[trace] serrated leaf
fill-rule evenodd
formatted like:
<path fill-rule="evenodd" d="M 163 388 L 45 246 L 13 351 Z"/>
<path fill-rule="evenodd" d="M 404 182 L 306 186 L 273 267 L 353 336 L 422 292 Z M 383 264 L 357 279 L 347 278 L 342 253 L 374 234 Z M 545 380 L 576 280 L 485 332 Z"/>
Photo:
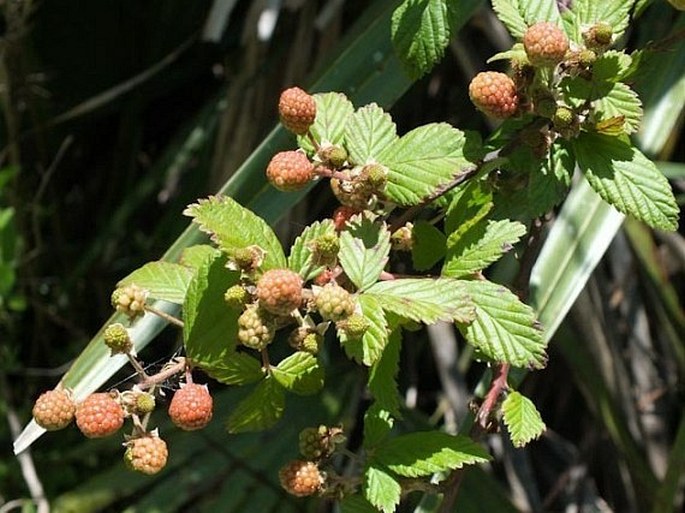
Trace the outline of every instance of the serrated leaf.
<path fill-rule="evenodd" d="M 508 394 L 502 404 L 503 420 L 509 432 L 512 443 L 515 447 L 523 447 L 532 440 L 537 439 L 545 431 L 546 427 L 542 419 L 540 414 L 532 401 L 518 392 L 514 391 Z"/>
<path fill-rule="evenodd" d="M 369 327 L 360 340 L 349 339 L 343 330 L 338 330 L 337 334 L 346 353 L 349 357 L 368 366 L 374 365 L 382 355 L 384 349 L 388 342 L 389 335 L 387 322 L 383 309 L 375 298 L 362 293 L 358 298 L 358 303 L 362 314 L 369 323 Z"/>
<path fill-rule="evenodd" d="M 631 56 L 621 51 L 613 50 L 609 50 L 596 59 L 592 66 L 592 79 L 597 82 L 601 81 L 616 82 L 620 81 L 624 75 L 628 72 L 631 67 L 633 60 Z"/>
<path fill-rule="evenodd" d="M 370 502 L 360 495 L 352 495 L 348 494 L 340 503 L 340 507 L 341 513 L 378 513 L 378 509 L 373 506 Z"/>
<path fill-rule="evenodd" d="M 151 298 L 164 300 L 178 304 L 182 304 L 184 300 L 189 285 L 193 277 L 193 271 L 189 268 L 183 265 L 162 261 L 156 261 L 147 263 L 124 278 L 116 285 L 119 287 L 134 284 L 144 289 L 148 290 Z"/>
<path fill-rule="evenodd" d="M 384 224 L 376 223 L 364 215 L 348 224 L 348 228 L 341 233 L 339 257 L 340 263 L 346 274 L 359 290 L 363 291 L 372 285 L 377 281 L 387 262 L 390 249 L 390 234 Z"/>
<path fill-rule="evenodd" d="M 320 273 L 325 266 L 319 264 L 313 261 L 312 245 L 317 238 L 326 235 L 336 235 L 334 224 L 331 219 L 327 219 L 320 222 L 318 220 L 305 228 L 299 236 L 295 239 L 288 258 L 288 268 L 300 274 L 306 282 L 307 281 Z"/>
<path fill-rule="evenodd" d="M 223 300 L 225 290 L 239 281 L 239 272 L 228 270 L 225 266 L 225 258 L 220 256 L 207 262 L 199 268 L 188 289 L 188 293 L 183 308 L 183 336 L 187 356 L 193 364 L 212 374 L 215 367 L 224 364 L 226 358 L 235 351 L 237 332 L 237 321 L 238 313 L 229 309 Z"/>
<path fill-rule="evenodd" d="M 271 367 L 270 371 L 276 381 L 287 390 L 299 395 L 310 395 L 317 392 L 323 387 L 324 379 L 324 369 L 320 366 L 316 357 L 311 354 L 306 352 L 298 351 L 283 360 L 275 367 Z"/>
<path fill-rule="evenodd" d="M 207 244 L 198 244 L 184 249 L 178 262 L 185 266 L 193 269 L 197 269 L 204 265 L 207 262 L 219 256 L 220 252 L 219 250 L 212 246 Z"/>
<path fill-rule="evenodd" d="M 226 423 L 227 430 L 232 434 L 265 430 L 274 426 L 282 416 L 285 405 L 285 390 L 273 378 L 267 377 L 259 383 L 253 391 L 237 405 L 229 417 Z"/>
<path fill-rule="evenodd" d="M 493 360 L 510 364 L 516 367 L 543 368 L 546 363 L 546 343 L 543 338 L 541 329 L 537 325 L 534 311 L 527 305 L 523 303 L 506 287 L 484 280 L 462 281 L 476 308 L 476 319 L 467 326 L 457 325 L 468 342 L 478 349 L 482 354 Z"/>
<path fill-rule="evenodd" d="M 390 439 L 380 445 L 376 450 L 373 456 L 373 461 L 379 463 L 399 475 L 406 477 L 416 477 L 429 476 L 436 473 L 461 468 L 465 465 L 487 462 L 490 458 L 486 450 L 466 436 L 454 436 L 440 431 L 427 431 L 407 434 Z"/>
<path fill-rule="evenodd" d="M 222 383 L 229 385 L 235 385 L 240 386 L 256 382 L 264 378 L 265 374 L 260 361 L 246 353 L 234 351 L 217 363 L 208 366 L 203 366 L 203 370 L 213 378 Z"/>
<path fill-rule="evenodd" d="M 393 44 L 398 55 L 411 77 L 416 79 L 428 72 L 443 56 L 452 34 L 452 29 L 455 23 L 453 8 L 447 0 L 406 0 L 393 12 L 391 27 L 391 36 Z"/>
<path fill-rule="evenodd" d="M 493 206 L 492 193 L 489 187 L 481 181 L 477 180 L 471 180 L 456 189 L 446 213 L 445 224 L 445 231 L 450 237 L 457 231 L 463 233 L 486 216 L 491 210 Z"/>
<path fill-rule="evenodd" d="M 363 445 L 366 450 L 379 444 L 391 431 L 394 425 L 394 418 L 391 412 L 383 408 L 378 402 L 374 402 L 365 413 L 364 418 L 363 441 Z"/>
<path fill-rule="evenodd" d="M 621 212 L 631 215 L 652 227 L 672 231 L 677 229 L 679 209 L 668 182 L 652 162 L 628 142 L 620 138 L 600 134 L 582 133 L 574 142 L 575 154 L 579 165 L 593 189 L 605 200 Z"/>
<path fill-rule="evenodd" d="M 504 24 L 514 38 L 518 39 L 522 39 L 524 34 L 528 27 L 523 15 L 519 0 L 492 0 L 492 7 L 500 21 Z"/>
<path fill-rule="evenodd" d="M 422 220 L 420 220 L 413 224 L 412 235 L 412 246 L 411 250 L 414 267 L 417 271 L 425 271 L 431 268 L 445 256 L 446 248 L 446 237 L 440 230 L 431 224 Z"/>
<path fill-rule="evenodd" d="M 600 123 L 607 120 L 618 118 L 622 120 L 622 131 L 628 134 L 632 134 L 639 129 L 643 113 L 642 108 L 642 104 L 637 94 L 626 84 L 619 82 L 614 84 L 611 90 L 603 97 L 594 102 L 594 107 L 597 120 Z"/>
<path fill-rule="evenodd" d="M 391 513 L 395 511 L 395 507 L 399 504 L 402 490 L 399 482 L 383 469 L 371 466 L 366 469 L 364 474 L 363 489 L 364 497 L 374 506 L 384 513 Z"/>
<path fill-rule="evenodd" d="M 395 416 L 399 416 L 399 411 L 401 400 L 396 379 L 399 368 L 399 364 L 401 344 L 401 330 L 397 327 L 390 335 L 387 345 L 383 349 L 381 358 L 375 362 L 371 368 L 369 373 L 368 386 L 370 392 L 379 408 L 386 410 Z"/>
<path fill-rule="evenodd" d="M 512 249 L 514 244 L 526 233 L 526 228 L 522 223 L 505 220 L 496 221 L 483 221 L 472 227 L 465 233 L 456 238 L 451 235 L 447 242 L 447 252 L 442 272 L 442 276 L 453 277 L 459 277 L 469 275 L 484 269 L 497 260 L 505 253 Z"/>
<path fill-rule="evenodd" d="M 354 113 L 354 106 L 344 94 L 336 92 L 330 92 L 326 93 L 318 93 L 313 95 L 317 106 L 317 114 L 314 124 L 310 127 L 310 131 L 316 141 L 320 144 L 330 143 L 331 144 L 341 144 L 344 138 L 345 128 L 349 118 Z M 298 145 L 310 155 L 314 154 L 315 150 L 311 142 L 307 136 L 298 136 Z"/>
<path fill-rule="evenodd" d="M 618 39 L 626 29 L 630 20 L 630 12 L 635 2 L 634 0 L 574 0 L 571 4 L 570 9 L 564 13 L 564 18 L 568 26 L 571 28 L 570 33 L 573 40 L 578 43 L 582 42 L 582 31 L 599 22 L 606 23 L 612 27 L 614 36 L 614 40 Z"/>
<path fill-rule="evenodd" d="M 462 281 L 446 278 L 433 279 L 425 278 L 408 278 L 378 282 L 362 296 L 375 297 L 384 310 L 392 312 L 401 317 L 422 323 L 431 324 L 439 320 L 452 321 L 467 323 L 473 319 L 474 307 Z"/>
<path fill-rule="evenodd" d="M 396 126 L 390 115 L 376 104 L 372 103 L 361 108 L 348 118 L 344 136 L 345 146 L 348 152 L 348 160 L 356 165 L 362 165 L 375 161 L 377 156 L 389 145 L 399 138 L 396 133 Z"/>
<path fill-rule="evenodd" d="M 464 155 L 465 134 L 446 123 L 433 123 L 412 130 L 387 147 L 377 159 L 389 169 L 388 181 L 385 191 L 387 197 L 400 205 L 407 206 L 418 204 L 457 177 L 464 173 L 473 166 Z"/>
<path fill-rule="evenodd" d="M 184 215 L 190 216 L 203 232 L 208 233 L 221 250 L 231 254 L 237 249 L 243 248 L 254 245 L 258 246 L 265 251 L 262 269 L 285 268 L 286 260 L 281 244 L 272 229 L 264 220 L 229 197 L 225 196 L 211 196 L 188 206 L 184 211 Z"/>

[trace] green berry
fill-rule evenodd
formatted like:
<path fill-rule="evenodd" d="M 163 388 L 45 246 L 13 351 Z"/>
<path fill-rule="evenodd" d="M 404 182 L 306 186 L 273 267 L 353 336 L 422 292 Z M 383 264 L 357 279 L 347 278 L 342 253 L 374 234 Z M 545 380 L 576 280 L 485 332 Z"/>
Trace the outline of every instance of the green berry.
<path fill-rule="evenodd" d="M 276 328 L 272 316 L 262 309 L 255 305 L 251 305 L 244 311 L 238 319 L 238 339 L 246 347 L 257 350 L 261 350 L 265 348 L 270 344 L 274 337 Z"/>
<path fill-rule="evenodd" d="M 611 25 L 603 22 L 599 22 L 591 27 L 582 34 L 584 43 L 589 49 L 601 51 L 611 46 L 613 38 L 613 29 Z"/>
<path fill-rule="evenodd" d="M 130 353 L 133 347 L 133 344 L 127 329 L 120 323 L 108 325 L 103 334 L 104 342 L 110 349 L 112 355 Z"/>
<path fill-rule="evenodd" d="M 334 168 L 339 168 L 344 165 L 348 157 L 348 153 L 342 146 L 336 145 L 325 145 L 327 146 L 322 146 L 318 153 L 319 157 L 324 164 L 332 166 Z"/>
<path fill-rule="evenodd" d="M 345 320 L 337 322 L 336 327 L 345 333 L 345 334 L 349 339 L 356 340 L 362 338 L 370 326 L 369 322 L 362 314 L 353 314 Z"/>
<path fill-rule="evenodd" d="M 150 292 L 134 284 L 124 286 L 120 287 L 113 292 L 111 298 L 111 302 L 117 311 L 124 313 L 132 319 L 144 314 L 147 297 Z"/>
<path fill-rule="evenodd" d="M 345 441 L 345 437 L 342 432 L 342 429 L 338 427 L 328 427 L 324 425 L 316 427 L 311 427 L 303 429 L 299 435 L 299 449 L 302 456 L 306 459 L 312 461 L 318 461 L 330 457 L 334 452 L 337 445 Z"/>
<path fill-rule="evenodd" d="M 325 320 L 338 321 L 345 319 L 354 313 L 355 307 L 355 301 L 352 295 L 345 289 L 334 283 L 329 283 L 320 289 L 315 297 L 315 305 L 320 314 Z"/>
<path fill-rule="evenodd" d="M 406 225 L 396 230 L 391 236 L 391 241 L 392 249 L 396 251 L 411 251 L 414 242 L 413 239 L 413 223 L 407 223 Z"/>
<path fill-rule="evenodd" d="M 312 246 L 312 250 L 314 257 L 314 261 L 321 265 L 333 263 L 337 257 L 340 247 L 339 236 L 335 233 L 325 233 L 314 239 Z"/>
<path fill-rule="evenodd" d="M 251 299 L 250 295 L 247 290 L 243 286 L 239 285 L 235 285 L 228 288 L 224 295 L 224 299 L 227 305 L 231 308 L 235 310 L 242 310 L 245 306 Z"/>

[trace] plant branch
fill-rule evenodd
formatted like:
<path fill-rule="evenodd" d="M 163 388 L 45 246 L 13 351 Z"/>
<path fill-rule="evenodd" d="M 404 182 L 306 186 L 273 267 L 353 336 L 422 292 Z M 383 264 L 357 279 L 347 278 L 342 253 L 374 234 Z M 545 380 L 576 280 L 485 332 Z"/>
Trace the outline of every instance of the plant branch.
<path fill-rule="evenodd" d="M 179 319 L 165 312 L 151 306 L 145 304 L 145 310 L 150 313 L 154 314 L 175 325 L 182 328 L 184 327 L 184 323 Z"/>
<path fill-rule="evenodd" d="M 171 377 L 185 370 L 187 363 L 186 358 L 182 357 L 178 357 L 176 362 L 164 368 L 157 374 L 144 378 L 141 382 L 136 385 L 143 390 L 152 387 L 165 381 Z"/>

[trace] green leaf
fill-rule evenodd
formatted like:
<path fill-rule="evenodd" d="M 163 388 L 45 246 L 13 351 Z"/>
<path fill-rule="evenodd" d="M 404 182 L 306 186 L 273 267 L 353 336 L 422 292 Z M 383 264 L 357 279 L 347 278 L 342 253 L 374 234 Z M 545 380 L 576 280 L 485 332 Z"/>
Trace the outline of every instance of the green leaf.
<path fill-rule="evenodd" d="M 340 503 L 340 507 L 341 513 L 378 513 L 378 509 L 373 506 L 370 502 L 360 495 L 352 495 L 348 494 Z"/>
<path fill-rule="evenodd" d="M 377 281 L 387 262 L 390 249 L 390 235 L 385 225 L 373 221 L 364 215 L 348 223 L 348 228 L 341 233 L 339 257 L 340 263 L 350 280 L 362 291 L 373 285 Z"/>
<path fill-rule="evenodd" d="M 371 394 L 375 400 L 375 404 L 395 416 L 399 416 L 399 411 L 401 400 L 396 379 L 399 368 L 399 364 L 401 345 L 401 329 L 397 328 L 389 335 L 389 340 L 382 352 L 382 356 L 374 363 L 369 372 L 368 387 Z"/>
<path fill-rule="evenodd" d="M 349 161 L 357 165 L 362 165 L 375 161 L 377 156 L 389 145 L 399 138 L 396 133 L 396 126 L 390 115 L 377 105 L 373 103 L 360 108 L 349 118 L 346 126 L 344 139 Z"/>
<path fill-rule="evenodd" d="M 270 371 L 276 381 L 287 390 L 300 395 L 310 395 L 316 393 L 323 387 L 324 379 L 324 369 L 320 366 L 316 357 L 311 354 L 306 352 L 298 351 L 283 360 L 275 367 L 271 367 Z"/>
<path fill-rule="evenodd" d="M 562 22 L 557 2 L 556 0 L 519 0 L 519 7 L 527 24 L 530 26 L 537 22 L 546 21 L 554 23 L 561 27 Z"/>
<path fill-rule="evenodd" d="M 483 181 L 477 180 L 470 180 L 465 184 L 457 188 L 446 212 L 445 225 L 445 232 L 451 236 L 457 231 L 463 233 L 486 216 L 491 210 L 493 206 L 492 193 L 490 189 Z"/>
<path fill-rule="evenodd" d="M 220 251 L 208 244 L 197 244 L 184 249 L 179 260 L 181 264 L 194 270 L 196 270 L 220 255 Z"/>
<path fill-rule="evenodd" d="M 506 287 L 484 280 L 462 281 L 476 308 L 476 319 L 468 325 L 457 325 L 468 342 L 478 349 L 483 355 L 495 361 L 508 363 L 516 367 L 524 367 L 543 368 L 546 363 L 546 343 L 543 338 L 542 331 L 537 324 L 534 311 L 527 305 L 523 303 Z"/>
<path fill-rule="evenodd" d="M 490 458 L 486 450 L 466 436 L 455 436 L 439 431 L 426 431 L 402 435 L 388 440 L 380 445 L 376 450 L 373 456 L 373 463 L 377 462 L 399 475 L 406 477 L 422 477 L 459 468 L 468 465 L 487 462 Z"/>
<path fill-rule="evenodd" d="M 288 268 L 300 274 L 303 278 L 306 281 L 319 274 L 324 267 L 313 262 L 312 245 L 317 238 L 323 235 L 335 235 L 335 228 L 331 219 L 327 219 L 320 222 L 318 221 L 306 227 L 298 237 L 294 241 L 288 260 Z"/>
<path fill-rule="evenodd" d="M 607 23 L 613 28 L 614 40 L 618 39 L 626 29 L 630 20 L 630 12 L 635 2 L 634 0 L 574 0 L 571 4 L 570 9 L 564 13 L 564 19 L 571 29 L 569 32 L 574 42 L 582 43 L 582 31 L 587 28 L 599 22 Z"/>
<path fill-rule="evenodd" d="M 233 353 L 236 345 L 238 312 L 232 311 L 225 304 L 223 296 L 227 288 L 237 283 L 239 278 L 238 272 L 228 270 L 225 266 L 225 259 L 223 255 L 206 262 L 204 266 L 200 267 L 189 287 L 183 310 L 184 327 L 183 332 L 186 353 L 191 362 L 212 375 L 215 370 L 219 372 L 227 357 Z"/>
<path fill-rule="evenodd" d="M 374 297 L 384 310 L 388 311 L 407 319 L 428 324 L 441 320 L 467 323 L 474 319 L 474 306 L 462 281 L 446 278 L 433 279 L 425 278 L 407 278 L 378 282 L 360 297 Z"/>
<path fill-rule="evenodd" d="M 677 230 L 679 210 L 668 182 L 651 161 L 624 139 L 598 134 L 582 133 L 574 142 L 574 148 L 578 164 L 592 187 L 603 199 L 622 212 L 631 215 L 652 227 L 672 231 Z"/>
<path fill-rule="evenodd" d="M 267 376 L 264 380 L 260 382 L 252 392 L 237 405 L 227 420 L 226 426 L 229 432 L 234 434 L 239 433 L 265 430 L 274 426 L 282 416 L 285 405 L 285 393 L 283 387 L 273 379 Z"/>
<path fill-rule="evenodd" d="M 364 497 L 374 506 L 384 513 L 393 513 L 400 500 L 402 491 L 400 483 L 383 469 L 373 466 L 369 466 L 365 471 L 364 476 L 363 489 Z"/>
<path fill-rule="evenodd" d="M 627 85 L 621 82 L 613 84 L 612 88 L 605 96 L 594 102 L 595 113 L 597 122 L 607 121 L 616 118 L 622 121 L 621 125 L 624 133 L 631 134 L 639 129 L 643 114 L 641 101 L 636 93 Z"/>
<path fill-rule="evenodd" d="M 414 225 L 412 231 L 412 259 L 414 266 L 417 271 L 425 271 L 431 268 L 445 256 L 446 246 L 446 237 L 441 231 L 427 221 L 419 220 Z"/>
<path fill-rule="evenodd" d="M 363 336 L 361 340 L 349 339 L 343 330 L 338 330 L 337 334 L 346 353 L 349 357 L 368 366 L 373 365 L 381 356 L 385 347 L 388 342 L 388 326 L 384 312 L 378 301 L 373 297 L 366 294 L 363 294 L 358 297 L 358 303 L 362 314 L 369 323 L 369 327 Z"/>
<path fill-rule="evenodd" d="M 390 145 L 379 155 L 378 160 L 389 169 L 388 182 L 385 192 L 389 199 L 403 206 L 415 205 L 420 203 L 438 190 L 473 167 L 464 155 L 466 140 L 464 133 L 445 123 L 433 123 L 412 130 Z"/>
<path fill-rule="evenodd" d="M 151 298 L 166 300 L 178 304 L 182 304 L 185 298 L 189 284 L 193 277 L 193 271 L 184 265 L 161 261 L 150 262 L 133 272 L 123 279 L 116 285 L 120 287 L 134 284 L 144 289 L 148 290 Z"/>
<path fill-rule="evenodd" d="M 522 39 L 524 34 L 528 27 L 528 24 L 524 18 L 519 0 L 492 0 L 492 7 L 500 21 L 504 24 L 514 38 L 518 39 Z"/>
<path fill-rule="evenodd" d="M 449 43 L 454 25 L 454 7 L 446 0 L 405 0 L 394 12 L 392 18 L 391 33 L 392 41 L 398 55 L 412 78 L 418 78 L 426 73 L 443 57 L 445 49 Z"/>
<path fill-rule="evenodd" d="M 545 431 L 546 427 L 542 419 L 540 414 L 532 401 L 518 392 L 514 391 L 509 393 L 502 404 L 503 420 L 509 432 L 512 442 L 515 447 L 523 447 L 532 440 L 537 439 Z"/>
<path fill-rule="evenodd" d="M 211 377 L 224 384 L 241 386 L 259 381 L 265 377 L 265 373 L 262 367 L 261 362 L 245 352 L 234 351 L 218 362 L 203 368 Z"/>
<path fill-rule="evenodd" d="M 264 220 L 229 197 L 225 196 L 211 196 L 205 199 L 199 199 L 198 203 L 192 204 L 185 209 L 184 214 L 193 218 L 193 222 L 199 225 L 201 231 L 208 233 L 221 250 L 231 254 L 237 249 L 248 247 L 254 245 L 258 246 L 265 251 L 264 260 L 262 266 L 263 270 L 286 267 L 286 259 L 280 243 L 272 229 Z"/>
<path fill-rule="evenodd" d="M 394 418 L 392 413 L 382 407 L 378 402 L 374 402 L 365 413 L 364 418 L 364 426 L 363 445 L 366 450 L 379 444 L 390 432 L 394 425 Z"/>
<path fill-rule="evenodd" d="M 354 106 L 344 94 L 336 92 L 330 92 L 326 93 L 318 93 L 313 95 L 317 105 L 317 114 L 314 124 L 310 127 L 310 131 L 314 138 L 320 145 L 327 144 L 342 144 L 344 136 L 346 124 L 354 111 Z M 298 145 L 310 154 L 315 153 L 315 149 L 307 136 L 298 136 Z"/>
<path fill-rule="evenodd" d="M 526 228 L 522 223 L 505 220 L 498 221 L 482 221 L 463 234 L 456 232 L 447 239 L 447 253 L 442 272 L 442 276 L 453 277 L 459 277 L 473 274 L 484 269 L 497 260 L 505 253 L 511 250 L 526 232 Z M 460 235 L 455 241 L 455 234 Z"/>

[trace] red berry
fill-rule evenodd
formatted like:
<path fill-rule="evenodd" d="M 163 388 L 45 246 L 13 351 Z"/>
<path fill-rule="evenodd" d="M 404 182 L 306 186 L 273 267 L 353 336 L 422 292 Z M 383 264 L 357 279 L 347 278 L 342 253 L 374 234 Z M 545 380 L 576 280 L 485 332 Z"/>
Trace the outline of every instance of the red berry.
<path fill-rule="evenodd" d="M 286 269 L 273 269 L 264 273 L 257 283 L 256 294 L 259 300 L 259 305 L 270 313 L 277 315 L 287 315 L 300 306 L 303 297 L 302 292 L 303 281 L 299 274 L 293 271 Z"/>
<path fill-rule="evenodd" d="M 206 385 L 187 383 L 180 388 L 174 395 L 170 404 L 168 412 L 173 423 L 178 427 L 187 431 L 197 430 L 203 428 L 209 423 L 212 418 L 213 410 L 213 400 Z"/>
<path fill-rule="evenodd" d="M 306 186 L 314 177 L 314 169 L 313 165 L 303 153 L 298 151 L 284 151 L 276 154 L 271 160 L 267 167 L 266 174 L 268 179 L 273 186 L 282 191 L 294 191 L 299 190 Z"/>
<path fill-rule="evenodd" d="M 124 411 L 118 400 L 112 394 L 106 393 L 95 393 L 90 395 L 82 402 L 77 405 L 75 414 L 76 422 L 78 427 L 84 435 L 90 438 L 99 438 L 108 436 L 113 434 L 121 428 L 124 422 Z"/>
<path fill-rule="evenodd" d="M 563 30 L 553 23 L 549 22 L 538 22 L 528 28 L 524 35 L 523 40 L 524 47 L 529 60 L 534 66 L 552 66 L 557 64 L 563 60 L 569 48 L 569 41 Z"/>
<path fill-rule="evenodd" d="M 165 467 L 168 456 L 168 450 L 167 445 L 164 440 L 153 434 L 149 433 L 141 437 L 130 440 L 125 444 L 126 448 L 124 459 L 126 465 L 133 470 L 148 475 L 152 475 L 157 473 Z"/>
<path fill-rule="evenodd" d="M 298 87 L 293 87 L 282 91 L 279 101 L 279 113 L 280 119 L 285 128 L 294 133 L 300 135 L 305 134 L 314 122 L 316 117 L 316 103 L 313 97 Z"/>
<path fill-rule="evenodd" d="M 65 390 L 57 389 L 44 392 L 37 400 L 34 405 L 32 413 L 38 425 L 49 431 L 62 429 L 69 425 L 73 418 L 76 408 L 69 392 Z"/>
<path fill-rule="evenodd" d="M 476 107 L 488 115 L 498 118 L 508 118 L 515 114 L 518 107 L 519 99 L 514 82 L 508 75 L 498 72 L 481 72 L 473 78 L 469 86 L 469 96 Z"/>
<path fill-rule="evenodd" d="M 279 474 L 279 479 L 282 486 L 288 493 L 300 497 L 309 496 L 314 494 L 321 490 L 324 480 L 318 467 L 313 461 L 293 460 L 280 469 Z"/>

